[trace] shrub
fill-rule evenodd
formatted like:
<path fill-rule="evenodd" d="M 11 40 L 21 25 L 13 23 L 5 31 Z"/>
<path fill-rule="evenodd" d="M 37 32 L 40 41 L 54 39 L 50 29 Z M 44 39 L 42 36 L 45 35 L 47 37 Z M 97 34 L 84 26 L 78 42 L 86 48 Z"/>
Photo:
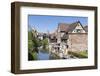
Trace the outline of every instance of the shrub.
<path fill-rule="evenodd" d="M 68 54 L 70 54 L 76 57 L 81 58 L 87 58 L 88 57 L 88 53 L 86 51 L 82 51 L 78 52 L 79 51 L 71 52 L 73 51 L 68 51 Z"/>
<path fill-rule="evenodd" d="M 28 51 L 28 60 L 37 60 L 37 53 L 35 52 Z"/>

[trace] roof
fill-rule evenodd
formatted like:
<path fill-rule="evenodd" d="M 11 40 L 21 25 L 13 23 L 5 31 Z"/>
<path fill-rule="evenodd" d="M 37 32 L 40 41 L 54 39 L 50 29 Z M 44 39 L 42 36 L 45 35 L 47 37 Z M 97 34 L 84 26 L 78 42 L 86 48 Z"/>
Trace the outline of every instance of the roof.
<path fill-rule="evenodd" d="M 81 23 L 79 21 L 77 22 L 73 22 L 75 23 L 70 24 L 68 32 L 72 32 L 74 30 L 72 29 L 76 29 L 74 28 L 79 24 L 77 23 Z"/>
<path fill-rule="evenodd" d="M 88 27 L 86 26 L 87 27 L 83 27 L 81 23 L 79 22 L 81 21 L 78 21 L 70 24 L 64 23 L 59 23 L 58 25 L 58 29 L 56 30 L 57 31 L 51 34 L 50 35 L 51 40 L 52 39 L 57 38 L 57 34 L 56 33 L 59 28 L 60 30 L 60 32 L 64 32 L 69 33 L 67 32 L 72 32 L 79 23 L 86 32 L 88 31 L 86 31 Z M 68 35 L 64 34 L 62 38 L 63 39 L 67 39 L 68 37 Z"/>
<path fill-rule="evenodd" d="M 67 31 L 69 29 L 69 25 L 71 24 L 61 23 L 59 23 L 58 25 L 58 29 L 59 27 L 61 31 Z"/>
<path fill-rule="evenodd" d="M 84 26 L 84 29 L 87 33 L 88 31 L 88 26 Z"/>
<path fill-rule="evenodd" d="M 75 22 L 70 24 L 63 23 L 59 23 L 58 28 L 60 28 L 60 31 L 68 32 L 72 32 L 78 24 L 79 22 L 81 25 L 80 21 Z M 84 30 L 83 26 L 82 27 Z"/>

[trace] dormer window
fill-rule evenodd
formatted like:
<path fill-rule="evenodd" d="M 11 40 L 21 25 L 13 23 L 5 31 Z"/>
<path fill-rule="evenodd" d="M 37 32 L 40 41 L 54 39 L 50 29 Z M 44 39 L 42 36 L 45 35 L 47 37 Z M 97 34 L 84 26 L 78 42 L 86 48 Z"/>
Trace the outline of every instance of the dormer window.
<path fill-rule="evenodd" d="M 81 29 L 76 29 L 76 32 L 79 33 L 81 32 Z"/>

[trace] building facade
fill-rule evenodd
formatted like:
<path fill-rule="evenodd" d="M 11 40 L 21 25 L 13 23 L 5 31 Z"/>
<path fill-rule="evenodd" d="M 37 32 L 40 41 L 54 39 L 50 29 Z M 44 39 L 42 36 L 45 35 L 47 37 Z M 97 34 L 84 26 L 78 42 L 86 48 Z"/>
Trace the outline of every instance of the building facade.
<path fill-rule="evenodd" d="M 83 27 L 81 23 L 79 22 L 81 21 L 79 21 L 69 24 L 63 23 L 59 23 L 56 31 L 52 34 L 51 33 L 50 39 L 52 44 L 54 40 L 54 43 L 59 44 L 60 49 L 62 47 L 67 47 L 65 48 L 69 51 L 84 51 L 88 50 L 88 43 L 87 45 L 88 41 L 88 27 L 87 26 Z"/>

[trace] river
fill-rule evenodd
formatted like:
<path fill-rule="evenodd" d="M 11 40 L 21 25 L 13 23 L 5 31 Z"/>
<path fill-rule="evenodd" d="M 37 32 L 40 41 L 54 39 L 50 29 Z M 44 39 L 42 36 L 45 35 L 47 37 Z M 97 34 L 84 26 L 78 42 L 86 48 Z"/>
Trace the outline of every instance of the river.
<path fill-rule="evenodd" d="M 38 60 L 50 60 L 57 59 L 61 59 L 59 57 L 53 54 L 51 54 L 48 52 L 43 51 L 39 51 L 37 57 Z"/>
<path fill-rule="evenodd" d="M 67 58 L 61 58 L 57 56 L 54 54 L 50 54 L 49 52 L 43 51 L 39 51 L 37 56 L 37 60 L 49 60 L 62 59 L 77 59 L 77 57 L 71 55 L 67 55 Z"/>

